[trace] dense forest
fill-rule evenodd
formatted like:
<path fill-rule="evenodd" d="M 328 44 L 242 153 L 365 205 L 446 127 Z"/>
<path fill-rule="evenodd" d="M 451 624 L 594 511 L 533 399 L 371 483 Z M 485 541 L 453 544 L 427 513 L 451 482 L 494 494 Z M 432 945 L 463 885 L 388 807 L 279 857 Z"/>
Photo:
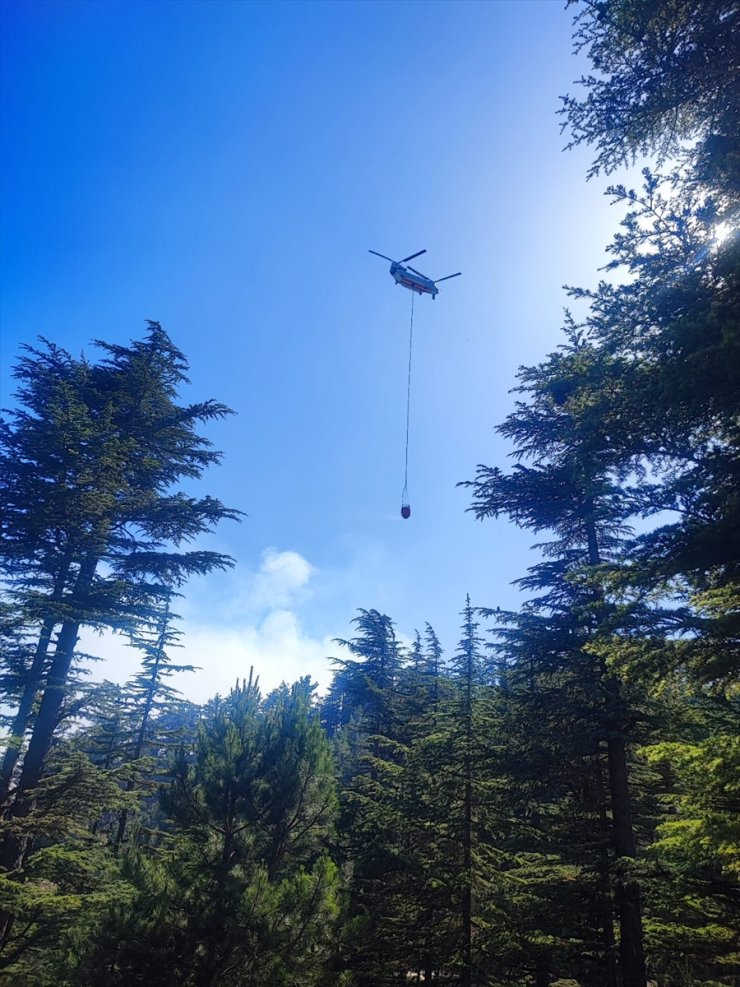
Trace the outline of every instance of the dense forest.
<path fill-rule="evenodd" d="M 374 987 L 418 981 L 467 987 L 721 987 L 740 983 L 740 752 L 737 673 L 740 642 L 740 11 L 735 0 L 584 0 L 573 4 L 575 45 L 593 67 L 561 107 L 566 141 L 593 148 L 592 176 L 647 161 L 639 187 L 610 186 L 619 224 L 596 289 L 567 288 L 572 303 L 557 350 L 519 373 L 512 410 L 498 430 L 511 443 L 511 464 L 470 466 L 470 510 L 479 521 L 501 517 L 531 532 L 536 544 L 530 570 L 513 574 L 529 599 L 517 613 L 459 594 L 460 642 L 445 654 L 430 619 L 407 647 L 389 616 L 369 607 L 358 612 L 350 640 L 337 640 L 332 685 L 322 696 L 309 677 L 262 695 L 256 670 L 202 707 L 184 700 L 172 685 L 179 633 L 177 607 L 190 576 L 234 565 L 229 556 L 197 548 L 199 537 L 242 513 L 212 497 L 186 493 L 221 457 L 200 430 L 230 410 L 214 400 L 181 404 L 188 362 L 159 323 L 127 347 L 98 340 L 94 359 L 76 357 L 46 339 L 26 348 L 16 365 L 17 399 L 0 430 L 3 590 L 1 617 L 4 740 L 0 789 L 0 979 L 18 987 L 131 984 L 254 987 Z M 140 671 L 126 684 L 90 681 L 77 642 L 82 628 L 113 629 L 140 651 Z"/>

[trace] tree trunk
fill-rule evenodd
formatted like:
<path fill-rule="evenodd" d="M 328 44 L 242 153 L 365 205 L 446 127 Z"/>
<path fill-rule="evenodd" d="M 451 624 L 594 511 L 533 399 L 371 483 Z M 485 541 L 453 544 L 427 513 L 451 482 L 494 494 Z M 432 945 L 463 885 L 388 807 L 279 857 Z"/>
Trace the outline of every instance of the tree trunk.
<path fill-rule="evenodd" d="M 620 941 L 619 950 L 623 987 L 646 987 L 647 980 L 644 954 L 639 883 L 634 878 L 626 877 L 618 870 L 615 891 L 620 923 Z M 627 863 L 636 857 L 636 844 L 632 824 L 629 793 L 626 748 L 623 737 L 614 730 L 608 738 L 609 779 L 612 808 L 614 845 L 619 869 L 620 859 Z M 618 700 L 618 684 L 612 678 L 610 688 Z M 616 722 L 609 727 L 617 728 Z"/>
<path fill-rule="evenodd" d="M 463 843 L 465 884 L 463 889 L 462 912 L 463 964 L 461 979 L 461 987 L 472 987 L 472 931 L 473 909 L 472 867 L 473 825 L 472 756 L 473 714 L 473 678 L 472 655 L 468 656 L 466 683 L 466 727 L 464 769 L 465 779 L 464 802 L 464 822 Z"/>
<path fill-rule="evenodd" d="M 471 807 L 470 786 L 466 781 L 465 809 L 466 815 L 466 830 L 464 840 L 464 865 L 466 882 L 463 891 L 462 909 L 463 961 L 461 980 L 461 987 L 471 987 L 472 980 L 472 862 L 470 828 L 467 821 L 471 818 Z"/>
<path fill-rule="evenodd" d="M 9 815 L 13 818 L 22 818 L 28 815 L 32 807 L 32 802 L 26 795 L 38 786 L 52 740 L 66 692 L 66 687 L 80 628 L 80 620 L 65 620 L 60 630 L 42 698 L 26 754 L 13 805 L 9 808 Z M 29 841 L 27 836 L 9 835 L 5 839 L 0 850 L 0 866 L 7 871 L 16 870 L 22 866 L 28 847 Z M 98 559 L 92 559 L 82 564 L 75 586 L 74 596 L 79 600 L 90 588 Z"/>
<path fill-rule="evenodd" d="M 599 976 L 599 987 L 617 987 L 616 947 L 613 924 L 613 911 L 611 903 L 611 880 L 608 847 L 610 839 L 601 756 L 601 750 L 597 750 L 595 759 L 596 771 L 598 823 L 603 845 L 599 854 L 599 876 L 604 899 L 599 906 L 597 918 L 600 927 L 603 955 L 603 963 Z"/>
<path fill-rule="evenodd" d="M 4 805 L 9 793 L 11 780 L 23 747 L 23 743 L 35 700 L 41 687 L 41 681 L 52 633 L 56 622 L 53 617 L 47 617 L 43 623 L 34 655 L 28 674 L 28 679 L 19 703 L 18 710 L 14 718 L 7 747 L 0 770 L 0 805 Z"/>
<path fill-rule="evenodd" d="M 226 891 L 226 886 L 232 863 L 233 834 L 230 821 L 227 820 L 223 832 L 223 845 L 216 875 L 216 885 L 212 929 L 206 940 L 205 953 L 202 965 L 196 975 L 196 981 L 197 987 L 211 987 L 218 982 L 216 978 L 219 961 L 219 952 L 223 946 L 223 934 L 224 922 L 227 910 Z"/>
<path fill-rule="evenodd" d="M 23 747 L 23 743 L 30 719 L 34 703 L 42 685 L 43 673 L 54 628 L 58 622 L 55 616 L 51 615 L 44 618 L 32 662 L 27 676 L 27 680 L 11 730 L 7 748 L 0 770 L 0 804 L 4 804 L 8 796 L 11 780 Z M 70 572 L 69 551 L 63 557 L 56 575 L 50 599 L 50 604 L 59 603 L 63 598 L 64 588 Z"/>
<path fill-rule="evenodd" d="M 535 970 L 535 987 L 549 987 L 550 983 L 550 978 L 548 970 L 542 965 L 538 964 Z"/>
<path fill-rule="evenodd" d="M 33 800 L 26 795 L 38 786 L 65 695 L 67 681 L 78 637 L 80 620 L 65 620 L 60 630 L 41 702 L 24 760 L 14 802 L 8 809 L 8 816 L 17 819 L 26 818 L 33 806 Z M 31 835 L 10 830 L 0 846 L 0 868 L 6 873 L 21 870 L 31 843 Z M 71 599 L 78 601 L 90 589 L 98 560 L 92 557 L 81 564 Z M 0 912 L 0 951 L 6 946 L 11 934 L 14 920 L 13 915 L 7 912 Z"/>
<path fill-rule="evenodd" d="M 28 815 L 32 807 L 32 801 L 24 796 L 38 785 L 64 697 L 66 682 L 78 635 L 79 622 L 67 621 L 62 625 L 41 703 L 24 761 L 15 799 L 8 813 L 11 818 L 22 818 Z M 22 866 L 28 842 L 28 837 L 8 835 L 3 842 L 0 854 L 0 867 L 12 872 Z"/>
<path fill-rule="evenodd" d="M 78 622 L 65 622 L 60 632 L 46 687 L 24 762 L 15 800 L 9 808 L 8 815 L 15 819 L 22 819 L 29 814 L 33 806 L 33 800 L 25 795 L 36 787 L 40 779 L 45 758 L 51 743 L 53 731 L 57 723 L 59 710 L 64 696 L 64 688 L 78 634 L 79 626 Z M 9 830 L 0 847 L 0 868 L 7 873 L 17 871 L 22 868 L 31 843 L 31 836 L 27 833 Z M 1 912 L 0 917 L 0 952 L 6 946 L 11 934 L 14 918 L 11 913 Z"/>
<path fill-rule="evenodd" d="M 619 681 L 602 667 L 602 675 L 606 692 L 606 719 L 609 785 L 612 809 L 612 838 L 617 861 L 617 877 L 615 889 L 615 899 L 619 916 L 620 930 L 619 954 L 623 987 L 647 987 L 639 886 L 635 879 L 624 879 L 621 869 L 636 857 L 636 844 L 632 823 L 626 745 L 623 733 L 623 712 Z M 601 560 L 593 514 L 593 505 L 589 501 L 586 506 L 585 523 L 587 536 L 589 564 L 599 565 Z"/>
<path fill-rule="evenodd" d="M 153 668 L 150 680 L 150 685 L 145 704 L 133 754 L 133 760 L 137 760 L 142 756 L 149 720 L 154 703 L 155 693 L 157 687 L 162 655 L 164 650 L 164 643 L 167 624 L 165 619 L 160 635 L 158 656 Z M 114 847 L 118 848 L 123 841 L 127 824 L 128 810 L 123 808 L 119 821 Z M 133 781 L 128 781 L 125 787 L 126 792 L 133 790 L 134 785 Z"/>

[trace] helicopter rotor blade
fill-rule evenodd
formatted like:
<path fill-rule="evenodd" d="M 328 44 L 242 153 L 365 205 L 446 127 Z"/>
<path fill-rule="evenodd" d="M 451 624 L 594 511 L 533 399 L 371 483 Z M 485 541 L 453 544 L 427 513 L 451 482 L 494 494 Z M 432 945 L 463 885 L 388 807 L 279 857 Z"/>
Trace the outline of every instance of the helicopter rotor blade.
<path fill-rule="evenodd" d="M 410 260 L 415 258 L 425 253 L 426 253 L 426 248 L 420 251 L 401 260 L 400 263 L 405 263 Z"/>
<path fill-rule="evenodd" d="M 434 280 L 434 284 L 438 284 L 442 281 L 459 276 L 463 273 L 461 272 L 457 272 L 457 273 L 446 276 L 435 281 Z"/>
<path fill-rule="evenodd" d="M 426 275 L 423 274 L 411 266 L 409 264 L 409 270 L 410 270 L 419 276 L 428 280 Z"/>
<path fill-rule="evenodd" d="M 369 250 L 370 253 L 389 261 L 392 263 L 395 263 L 392 258 L 390 258 L 373 250 Z"/>

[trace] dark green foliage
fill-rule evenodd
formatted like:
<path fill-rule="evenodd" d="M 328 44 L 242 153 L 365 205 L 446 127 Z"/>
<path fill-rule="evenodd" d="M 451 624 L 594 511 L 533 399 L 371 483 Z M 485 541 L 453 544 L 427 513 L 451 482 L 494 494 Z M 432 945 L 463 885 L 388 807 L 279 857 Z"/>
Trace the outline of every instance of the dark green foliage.
<path fill-rule="evenodd" d="M 680 983 L 691 983 L 708 976 L 721 983 L 731 982 L 740 962 L 736 932 L 740 918 L 736 890 L 740 873 L 740 746 L 735 713 L 727 703 L 709 697 L 680 706 L 674 713 L 682 729 L 675 731 L 676 740 L 655 743 L 645 751 L 647 759 L 659 769 L 666 781 L 662 799 L 664 811 L 648 856 L 656 869 L 651 891 L 651 910 L 646 927 L 648 950 L 652 952 L 655 971 Z"/>
<path fill-rule="evenodd" d="M 97 768 L 82 754 L 61 746 L 56 752 L 40 785 L 33 793 L 33 810 L 21 819 L 12 818 L 1 823 L 4 837 L 11 831 L 16 837 L 31 834 L 39 845 L 19 881 L 16 874 L 0 874 L 0 907 L 12 920 L 12 932 L 0 955 L 0 969 L 9 982 L 24 987 L 41 987 L 76 983 L 63 975 L 68 959 L 80 937 L 95 935 L 106 911 L 113 903 L 130 900 L 134 890 L 121 878 L 115 861 L 103 840 L 91 830 L 91 825 L 102 813 L 116 811 L 133 804 L 131 797 L 122 793 L 120 775 Z"/>
<path fill-rule="evenodd" d="M 104 938 L 83 961 L 88 983 L 131 983 L 213 985 L 291 985 L 320 983 L 330 953 L 333 927 L 338 911 L 338 873 L 327 852 L 336 804 L 331 756 L 311 702 L 311 686 L 306 680 L 281 690 L 263 705 L 252 681 L 234 689 L 200 730 L 194 752 L 181 751 L 174 760 L 172 781 L 162 790 L 162 801 L 171 832 L 158 863 L 133 855 L 129 869 L 138 894 L 130 909 L 112 911 Z"/>
<path fill-rule="evenodd" d="M 518 613 L 482 612 L 496 624 L 487 650 L 469 598 L 464 608 L 462 641 L 446 667 L 432 626 L 403 646 L 388 615 L 361 609 L 328 693 L 318 708 L 308 679 L 261 698 L 253 679 L 200 708 L 182 701 L 168 682 L 176 638 L 170 604 L 188 576 L 230 564 L 227 556 L 188 548 L 199 535 L 237 512 L 176 490 L 219 459 L 197 427 L 228 412 L 216 402 L 178 404 L 187 364 L 158 324 L 129 348 L 100 343 L 102 361 L 77 360 L 51 343 L 26 351 L 18 366 L 19 406 L 0 427 L 0 506 L 4 590 L 0 619 L 2 712 L 10 734 L 3 765 L 0 969 L 18 987 L 181 984 L 187 987 L 382 987 L 418 980 L 458 987 L 728 987 L 738 979 L 738 659 L 740 655 L 740 151 L 739 8 L 730 0 L 580 0 L 573 39 L 593 68 L 562 108 L 572 143 L 594 146 L 592 174 L 607 173 L 647 152 L 673 167 L 667 176 L 645 169 L 640 190 L 614 184 L 607 193 L 626 213 L 609 249 L 607 275 L 594 290 L 567 289 L 581 319 L 567 313 L 563 346 L 537 365 L 519 370 L 516 407 L 498 430 L 514 445 L 514 467 L 481 466 L 470 485 L 478 519 L 505 517 L 547 539 L 520 584 L 532 596 Z M 81 686 L 75 642 L 82 627 L 123 630 L 142 653 L 142 670 L 125 686 Z"/>
<path fill-rule="evenodd" d="M 566 345 L 540 366 L 520 371 L 522 402 L 499 430 L 514 442 L 520 461 L 508 475 L 496 468 L 479 467 L 472 506 L 479 518 L 506 514 L 533 531 L 553 531 L 554 540 L 540 547 L 545 558 L 521 583 L 539 595 L 518 615 L 509 615 L 499 634 L 509 668 L 502 676 L 512 740 L 524 746 L 517 763 L 530 792 L 537 823 L 520 847 L 530 852 L 536 838 L 575 879 L 577 908 L 559 908 L 568 923 L 559 931 L 546 908 L 537 918 L 538 871 L 523 902 L 530 929 L 540 927 L 536 983 L 567 973 L 589 983 L 646 984 L 638 955 L 625 955 L 625 921 L 635 936 L 635 878 L 643 885 L 647 953 L 652 971 L 682 985 L 702 976 L 718 983 L 733 975 L 731 891 L 719 881 L 707 889 L 722 871 L 718 846 L 709 851 L 704 878 L 679 879 L 678 848 L 686 855 L 694 830 L 709 849 L 710 814 L 676 792 L 687 783 L 686 760 L 701 764 L 706 749 L 721 751 L 714 764 L 730 766 L 735 757 L 727 720 L 715 714 L 710 732 L 687 733 L 692 703 L 720 702 L 732 717 L 737 675 L 737 561 L 740 557 L 737 450 L 740 443 L 740 303 L 737 224 L 740 186 L 738 167 L 737 4 L 598 1 L 584 4 L 576 19 L 576 45 L 587 50 L 595 70 L 580 101 L 568 98 L 564 107 L 575 143 L 594 143 L 597 154 L 592 171 L 610 170 L 641 152 L 678 155 L 680 164 L 668 178 L 645 171 L 642 191 L 613 186 L 607 193 L 628 210 L 610 249 L 612 278 L 593 291 L 570 290 L 572 298 L 589 306 L 582 326 L 568 316 Z M 609 957 L 612 891 L 621 911 L 621 968 L 584 966 L 584 956 Z M 631 540 L 629 524 L 659 517 L 659 525 Z M 720 823 L 725 854 L 738 838 Z M 569 956 L 567 930 L 582 942 L 576 956 Z M 601 848 L 587 836 L 588 818 L 602 838 Z M 626 798 L 628 771 L 638 783 Z M 519 741 L 518 718 L 530 724 Z M 720 698 L 711 701 L 702 691 L 708 685 Z M 645 863 L 630 863 L 641 846 Z M 670 915 L 684 936 L 670 932 Z"/>
<path fill-rule="evenodd" d="M 348 641 L 340 639 L 336 641 L 356 657 L 352 659 L 333 659 L 339 670 L 332 685 L 332 706 L 339 706 L 345 711 L 338 722 L 346 722 L 350 710 L 361 714 L 365 717 L 372 732 L 379 734 L 390 730 L 394 714 L 393 701 L 402 664 L 402 654 L 396 639 L 393 622 L 386 616 L 375 610 L 361 610 L 353 622 L 359 631 L 358 636 Z"/>
<path fill-rule="evenodd" d="M 740 11 L 733 0 L 585 0 L 576 13 L 574 39 L 576 50 L 586 52 L 593 70 L 579 81 L 584 94 L 565 97 L 563 109 L 572 137 L 570 146 L 588 143 L 597 153 L 590 173 L 609 172 L 622 164 L 633 163 L 637 157 L 655 153 L 662 159 L 687 152 L 700 175 L 718 184 L 740 188 L 740 84 L 737 71 L 737 51 L 740 44 Z"/>
<path fill-rule="evenodd" d="M 563 600 L 546 614 L 529 605 L 522 614 L 498 613 L 497 649 L 501 671 L 500 728 L 506 740 L 499 753 L 498 788 L 502 814 L 507 820 L 504 845 L 512 862 L 508 871 L 509 905 L 517 934 L 511 959 L 513 967 L 535 974 L 538 969 L 592 986 L 616 984 L 615 908 L 613 878 L 615 854 L 611 822 L 607 751 L 608 710 L 605 703 L 605 681 L 599 664 L 588 650 L 589 635 L 577 608 L 577 593 L 571 589 L 572 601 Z M 624 696 L 633 711 L 638 707 L 634 696 Z"/>
<path fill-rule="evenodd" d="M 123 629 L 134 634 L 158 619 L 162 598 L 189 576 L 232 564 L 230 558 L 214 552 L 183 550 L 196 536 L 237 513 L 210 497 L 190 498 L 172 488 L 181 478 L 197 478 L 220 457 L 196 431 L 199 424 L 229 413 L 217 402 L 178 405 L 178 389 L 187 381 L 185 360 L 158 324 L 151 323 L 146 339 L 126 347 L 97 343 L 106 356 L 98 365 L 78 360 L 48 342 L 43 349 L 28 348 L 14 372 L 19 385 L 17 408 L 9 413 L 0 431 L 0 512 L 3 528 L 4 624 L 14 636 L 6 673 L 16 705 L 2 767 L 2 795 L 5 823 L 0 849 L 0 868 L 20 881 L 24 879 L 23 866 L 37 832 L 36 792 L 43 788 L 46 759 L 62 722 L 82 706 L 75 694 L 76 643 L 81 626 Z M 0 948 L 8 946 L 18 936 L 13 909 L 0 913 Z"/>
<path fill-rule="evenodd" d="M 646 987 L 639 884 L 633 862 L 637 853 L 628 751 L 637 717 L 609 660 L 614 640 L 632 637 L 635 615 L 608 595 L 603 573 L 606 565 L 619 563 L 632 507 L 628 492 L 619 484 L 621 464 L 599 412 L 610 391 L 602 385 L 609 368 L 601 361 L 599 352 L 571 322 L 566 328 L 567 342 L 540 366 L 520 370 L 518 391 L 524 397 L 498 431 L 514 441 L 517 464 L 509 474 L 479 466 L 472 509 L 480 519 L 505 513 L 521 525 L 536 532 L 551 531 L 555 539 L 539 547 L 546 561 L 532 568 L 521 584 L 540 593 L 525 609 L 529 620 L 513 631 L 528 652 L 522 672 L 529 677 L 530 690 L 544 686 L 559 730 L 569 730 L 573 713 L 580 718 L 584 744 L 576 756 L 600 759 L 604 748 L 610 824 L 603 835 L 615 857 L 615 877 L 607 889 L 608 864 L 604 860 L 601 896 L 613 894 L 620 925 L 619 945 L 621 972 L 625 987 Z M 593 924 L 603 926 L 602 964 L 606 965 L 612 939 L 611 918 L 598 918 L 593 907 Z M 522 634 L 535 629 L 540 633 L 536 651 Z M 607 975 L 614 982 L 614 968 Z"/>
<path fill-rule="evenodd" d="M 382 733 L 347 725 L 338 736 L 351 729 L 349 749 L 342 748 L 346 780 L 342 793 L 342 837 L 349 870 L 350 935 L 343 950 L 345 961 L 359 985 L 392 984 L 414 970 L 444 982 L 469 984 L 500 969 L 509 931 L 505 914 L 494 770 L 498 737 L 493 688 L 483 684 L 484 658 L 469 601 L 465 611 L 464 637 L 450 671 L 441 668 L 441 648 L 432 628 L 427 625 L 425 650 L 418 635 L 410 653 L 410 665 L 399 670 L 396 683 L 387 683 L 383 706 L 394 712 Z"/>
<path fill-rule="evenodd" d="M 185 360 L 159 325 L 151 322 L 147 338 L 128 347 L 97 343 L 106 356 L 98 365 L 74 358 L 49 342 L 43 349 L 28 348 L 16 367 L 18 407 L 9 413 L 0 433 L 2 555 L 9 605 L 16 626 L 35 631 L 37 642 L 20 669 L 16 660 L 13 672 L 22 687 L 12 731 L 16 738 L 7 751 L 3 769 L 3 784 L 9 786 L 39 694 L 40 702 L 17 791 L 29 790 L 37 784 L 59 712 L 64 702 L 79 627 L 134 629 L 152 616 L 163 586 L 176 585 L 194 574 L 231 564 L 229 558 L 214 552 L 182 551 L 182 547 L 223 519 L 239 515 L 210 497 L 192 498 L 172 489 L 180 478 L 197 478 L 220 457 L 195 430 L 199 424 L 228 414 L 226 407 L 211 401 L 185 406 L 177 404 L 177 390 L 187 381 Z"/>
<path fill-rule="evenodd" d="M 163 604 L 160 610 L 132 636 L 131 642 L 142 654 L 141 668 L 128 685 L 125 698 L 125 709 L 120 712 L 123 717 L 124 743 L 121 755 L 126 761 L 140 765 L 141 775 L 137 781 L 140 791 L 142 784 L 151 791 L 157 768 L 162 771 L 167 759 L 167 752 L 180 740 L 181 728 L 173 729 L 166 715 L 178 701 L 180 693 L 166 681 L 175 673 L 194 670 L 192 665 L 173 664 L 169 654 L 171 648 L 179 646 L 180 633 L 172 625 L 177 616 L 170 611 L 172 591 L 162 590 Z M 124 840 L 129 814 L 125 809 L 118 821 L 115 838 L 118 845 Z M 135 786 L 132 780 L 127 786 L 130 791 Z"/>

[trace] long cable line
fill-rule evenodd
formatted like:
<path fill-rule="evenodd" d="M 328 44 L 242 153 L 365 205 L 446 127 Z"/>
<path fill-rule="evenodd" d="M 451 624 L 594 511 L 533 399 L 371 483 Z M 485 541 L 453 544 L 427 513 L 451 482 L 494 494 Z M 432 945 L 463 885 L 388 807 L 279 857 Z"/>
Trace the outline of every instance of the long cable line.
<path fill-rule="evenodd" d="M 411 309 L 409 343 L 409 353 L 407 383 L 407 404 L 406 427 L 405 456 L 405 462 L 404 485 L 402 493 L 402 516 L 407 519 L 410 515 L 410 506 L 408 502 L 408 461 L 409 439 L 410 411 L 411 378 L 412 360 L 413 329 L 414 311 L 414 304 L 415 292 L 411 291 Z"/>

